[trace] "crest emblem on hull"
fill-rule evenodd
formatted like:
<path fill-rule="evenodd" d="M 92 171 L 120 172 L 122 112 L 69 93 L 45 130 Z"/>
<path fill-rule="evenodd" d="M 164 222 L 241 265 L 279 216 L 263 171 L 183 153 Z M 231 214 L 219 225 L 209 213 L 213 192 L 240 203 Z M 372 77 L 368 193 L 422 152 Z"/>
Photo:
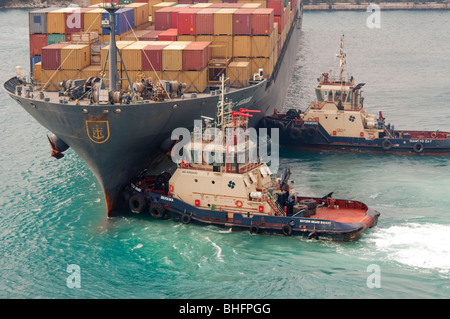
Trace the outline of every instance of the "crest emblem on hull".
<path fill-rule="evenodd" d="M 107 121 L 86 121 L 86 126 L 87 134 L 90 140 L 96 143 L 100 144 L 105 142 L 109 139 L 110 135 L 109 126 L 109 122 Z"/>

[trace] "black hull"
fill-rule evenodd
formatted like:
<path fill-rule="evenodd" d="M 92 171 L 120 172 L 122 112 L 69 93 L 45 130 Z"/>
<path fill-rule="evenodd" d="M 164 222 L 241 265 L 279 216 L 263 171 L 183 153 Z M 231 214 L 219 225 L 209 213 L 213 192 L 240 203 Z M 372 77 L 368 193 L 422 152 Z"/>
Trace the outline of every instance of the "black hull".
<path fill-rule="evenodd" d="M 4 83 L 4 89 L 15 100 L 35 119 L 48 130 L 56 135 L 77 153 L 87 164 L 98 180 L 105 195 L 107 213 L 109 217 L 116 215 L 121 212 L 123 206 L 122 191 L 124 186 L 143 169 L 147 167 L 155 154 L 155 150 L 170 139 L 172 131 L 177 127 L 192 128 L 195 119 L 200 119 L 201 115 L 212 117 L 216 116 L 218 97 L 213 95 L 205 97 L 155 103 L 126 105 L 84 106 L 47 102 L 43 100 L 26 98 L 16 94 L 14 81 L 18 81 L 14 78 Z M 237 104 L 236 109 L 243 108 L 261 110 L 249 124 L 255 126 L 261 118 L 274 112 L 275 106 L 279 109 L 284 106 L 300 39 L 302 17 L 300 10 L 298 17 L 294 20 L 272 76 L 268 79 L 251 86 L 225 94 Z M 88 124 L 94 122 L 108 123 L 105 128 L 106 140 L 99 143 L 92 140 L 87 132 Z"/>

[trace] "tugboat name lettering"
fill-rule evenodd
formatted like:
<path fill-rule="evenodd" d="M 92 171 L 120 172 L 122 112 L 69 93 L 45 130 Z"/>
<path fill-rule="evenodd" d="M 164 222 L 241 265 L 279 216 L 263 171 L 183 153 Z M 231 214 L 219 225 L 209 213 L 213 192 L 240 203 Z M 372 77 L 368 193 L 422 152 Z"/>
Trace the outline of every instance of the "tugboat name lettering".
<path fill-rule="evenodd" d="M 173 202 L 173 199 L 169 197 L 163 196 L 161 196 L 161 199 L 164 200 Z"/>
<path fill-rule="evenodd" d="M 425 143 L 432 143 L 432 140 L 430 139 L 410 139 L 410 142 L 413 143 L 418 143 L 416 142 Z"/>

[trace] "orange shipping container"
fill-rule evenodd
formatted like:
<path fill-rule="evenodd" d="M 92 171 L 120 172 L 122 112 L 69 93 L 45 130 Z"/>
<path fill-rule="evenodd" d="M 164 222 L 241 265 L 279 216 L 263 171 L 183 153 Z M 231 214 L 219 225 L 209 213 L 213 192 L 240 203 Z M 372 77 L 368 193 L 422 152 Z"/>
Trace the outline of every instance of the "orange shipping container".
<path fill-rule="evenodd" d="M 34 82 L 42 82 L 42 66 L 41 62 L 37 62 L 39 63 L 34 64 L 33 69 L 33 78 Z"/>
<path fill-rule="evenodd" d="M 61 70 L 80 70 L 90 65 L 90 45 L 83 45 L 71 44 L 61 49 Z"/>
<path fill-rule="evenodd" d="M 251 57 L 252 55 L 252 37 L 250 36 L 233 36 L 233 57 Z"/>
<path fill-rule="evenodd" d="M 221 35 L 219 36 L 217 35 L 212 38 L 214 38 L 211 48 L 212 46 L 212 57 L 215 58 L 231 58 L 233 53 L 233 37 L 230 35 Z M 201 37 L 199 35 L 197 39 L 199 42 Z M 208 41 L 206 40 L 201 40 L 202 41 Z"/>
<path fill-rule="evenodd" d="M 197 71 L 203 70 L 207 66 L 209 58 L 209 46 L 211 42 L 192 42 L 184 48 L 182 53 L 183 57 L 183 70 L 188 71 L 192 70 Z"/>
<path fill-rule="evenodd" d="M 273 40 L 275 32 L 273 30 L 271 36 L 253 36 L 251 39 L 251 48 L 252 46 L 251 55 L 253 57 L 269 57 L 273 50 L 275 42 Z"/>
<path fill-rule="evenodd" d="M 65 13 L 70 12 L 74 10 L 73 8 L 69 9 L 70 8 L 64 8 L 56 10 L 47 13 L 47 33 L 50 34 L 65 34 L 66 28 L 65 17 Z"/>
<path fill-rule="evenodd" d="M 248 85 L 250 76 L 250 63 L 248 62 L 232 62 L 228 65 L 227 70 L 227 77 L 229 77 L 231 87 L 244 87 Z"/>
<path fill-rule="evenodd" d="M 232 35 L 233 33 L 233 13 L 238 9 L 232 8 L 223 8 L 218 10 L 218 11 L 214 13 L 214 34 L 217 35 Z"/>

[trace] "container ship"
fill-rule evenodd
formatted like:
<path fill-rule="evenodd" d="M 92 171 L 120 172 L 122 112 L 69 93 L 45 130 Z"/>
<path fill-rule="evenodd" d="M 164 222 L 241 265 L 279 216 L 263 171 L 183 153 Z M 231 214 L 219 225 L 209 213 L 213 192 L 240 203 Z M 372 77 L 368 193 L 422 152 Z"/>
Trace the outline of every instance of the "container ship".
<path fill-rule="evenodd" d="M 262 111 L 251 119 L 249 126 L 255 126 L 265 116 L 273 113 L 276 106 L 284 106 L 300 39 L 302 20 L 302 0 L 240 0 L 223 3 L 216 0 L 204 0 L 200 3 L 186 0 L 176 2 L 140 1 L 119 1 L 101 2 L 93 0 L 88 7 L 49 8 L 29 12 L 30 46 L 30 76 L 25 76 L 19 66 L 16 75 L 2 84 L 7 93 L 36 120 L 51 133 L 48 137 L 53 157 L 60 159 L 69 147 L 84 160 L 97 178 L 105 196 L 107 216 L 112 217 L 123 211 L 124 201 L 122 192 L 131 179 L 155 160 L 155 154 L 167 152 L 172 143 L 171 134 L 176 127 L 192 128 L 194 121 L 202 116 L 214 117 L 219 97 L 221 74 L 227 75 L 228 81 L 224 92 L 227 99 L 232 100 L 235 108 L 250 108 Z"/>

